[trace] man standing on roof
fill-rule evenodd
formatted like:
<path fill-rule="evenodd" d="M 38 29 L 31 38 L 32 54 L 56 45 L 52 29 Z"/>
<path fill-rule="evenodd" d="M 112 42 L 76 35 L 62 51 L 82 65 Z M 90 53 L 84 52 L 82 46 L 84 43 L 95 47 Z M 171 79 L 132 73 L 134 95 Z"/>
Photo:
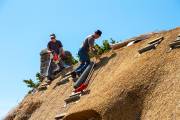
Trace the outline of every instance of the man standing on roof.
<path fill-rule="evenodd" d="M 82 47 L 79 49 L 78 53 L 79 59 L 81 63 L 79 67 L 75 68 L 77 69 L 72 73 L 73 78 L 74 77 L 77 75 L 80 76 L 90 63 L 89 53 L 90 51 L 94 52 L 95 50 L 94 44 L 95 40 L 99 38 L 101 36 L 102 32 L 99 30 L 97 30 L 94 34 L 87 37 L 83 43 Z"/>
<path fill-rule="evenodd" d="M 53 59 L 58 61 L 59 62 L 56 70 L 53 70 L 57 72 L 58 71 L 62 70 L 64 67 L 63 62 L 64 61 L 60 60 L 60 56 L 64 56 L 65 52 L 64 54 L 63 46 L 61 42 L 62 41 L 56 40 L 56 35 L 54 34 L 50 34 L 50 39 L 51 39 L 48 44 L 47 47 L 49 51 L 53 53 L 54 57 Z"/>

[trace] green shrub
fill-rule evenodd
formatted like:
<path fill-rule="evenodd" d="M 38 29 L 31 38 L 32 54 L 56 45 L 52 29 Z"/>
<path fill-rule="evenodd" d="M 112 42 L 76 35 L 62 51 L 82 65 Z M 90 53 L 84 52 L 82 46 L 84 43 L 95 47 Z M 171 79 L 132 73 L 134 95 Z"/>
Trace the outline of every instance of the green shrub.
<path fill-rule="evenodd" d="M 111 51 L 111 48 L 108 40 L 104 40 L 103 43 L 104 44 L 102 46 L 97 45 L 99 44 L 95 44 L 95 46 L 94 46 L 96 50 L 96 52 L 90 52 L 89 54 L 90 58 L 92 58 L 96 56 L 97 55 L 102 55 L 104 53 L 109 51 L 110 49 Z"/>
<path fill-rule="evenodd" d="M 67 58 L 63 60 L 65 64 L 70 65 L 74 65 L 79 62 L 72 56 L 68 56 Z"/>
<path fill-rule="evenodd" d="M 111 48 L 108 40 L 104 40 L 103 43 L 103 44 L 102 48 L 104 52 L 106 52 L 110 50 L 111 50 Z"/>
<path fill-rule="evenodd" d="M 23 80 L 23 81 L 27 86 L 28 87 L 33 89 L 38 87 L 40 85 L 41 81 L 40 77 L 40 73 L 36 73 L 36 81 L 31 80 L 33 79 Z"/>
<path fill-rule="evenodd" d="M 96 51 L 97 49 L 97 54 L 100 55 L 102 55 L 104 52 L 103 48 L 97 44 L 95 46 Z"/>
<path fill-rule="evenodd" d="M 72 62 L 73 66 L 74 65 L 78 63 L 78 59 L 77 61 L 73 56 L 71 60 L 72 60 Z"/>
<path fill-rule="evenodd" d="M 117 41 L 112 38 L 110 40 L 111 45 L 112 44 L 118 43 L 118 41 Z"/>
<path fill-rule="evenodd" d="M 31 79 L 27 80 L 23 80 L 26 85 L 27 83 L 27 87 L 32 88 L 37 88 L 37 84 Z"/>

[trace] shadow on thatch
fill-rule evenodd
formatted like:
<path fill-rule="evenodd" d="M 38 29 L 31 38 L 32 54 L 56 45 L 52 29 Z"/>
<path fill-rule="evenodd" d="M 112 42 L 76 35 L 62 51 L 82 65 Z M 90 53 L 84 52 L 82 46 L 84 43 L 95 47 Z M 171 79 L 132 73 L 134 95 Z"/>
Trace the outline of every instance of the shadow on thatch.
<path fill-rule="evenodd" d="M 78 113 L 73 113 L 65 117 L 63 120 L 102 120 L 102 118 L 99 113 L 94 110 L 84 110 L 86 111 L 76 112 Z"/>

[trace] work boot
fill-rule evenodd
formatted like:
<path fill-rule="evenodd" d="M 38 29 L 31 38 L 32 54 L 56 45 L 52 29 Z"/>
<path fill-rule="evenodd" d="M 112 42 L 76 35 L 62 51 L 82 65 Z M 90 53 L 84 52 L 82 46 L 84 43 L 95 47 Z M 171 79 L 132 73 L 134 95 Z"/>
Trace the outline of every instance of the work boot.
<path fill-rule="evenodd" d="M 72 78 L 72 80 L 74 83 L 78 80 L 77 76 L 76 78 Z"/>

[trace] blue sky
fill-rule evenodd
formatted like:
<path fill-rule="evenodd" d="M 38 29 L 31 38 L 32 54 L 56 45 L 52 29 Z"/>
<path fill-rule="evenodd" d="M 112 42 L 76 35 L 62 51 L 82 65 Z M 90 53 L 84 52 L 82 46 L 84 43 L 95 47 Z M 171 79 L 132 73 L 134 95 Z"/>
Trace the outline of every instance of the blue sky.
<path fill-rule="evenodd" d="M 61 40 L 65 48 L 71 51 L 75 55 L 85 37 L 93 32 L 97 29 L 101 29 L 104 33 L 97 43 L 101 43 L 105 39 L 113 38 L 116 40 L 122 40 L 141 34 L 157 30 L 171 29 L 180 25 L 180 0 L 0 0 L 0 53 L 1 57 L 0 64 L 0 75 L 1 79 L 0 90 L 0 119 L 13 107 L 22 99 L 29 89 L 23 84 L 22 79 L 35 78 L 35 73 L 39 71 L 40 60 L 39 59 L 39 53 L 41 49 L 46 47 L 46 45 L 49 40 L 49 34 L 53 32 L 57 34 L 57 38 Z"/>

